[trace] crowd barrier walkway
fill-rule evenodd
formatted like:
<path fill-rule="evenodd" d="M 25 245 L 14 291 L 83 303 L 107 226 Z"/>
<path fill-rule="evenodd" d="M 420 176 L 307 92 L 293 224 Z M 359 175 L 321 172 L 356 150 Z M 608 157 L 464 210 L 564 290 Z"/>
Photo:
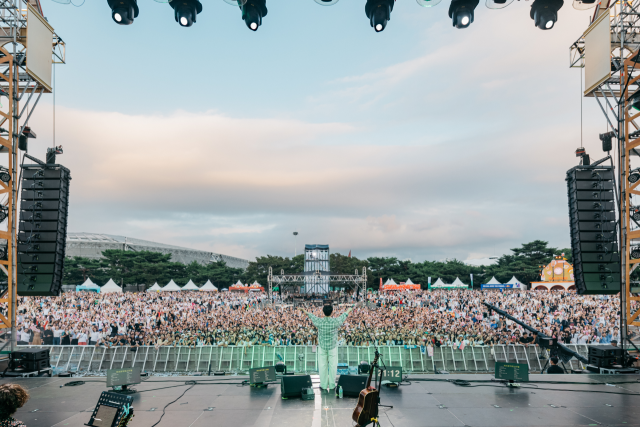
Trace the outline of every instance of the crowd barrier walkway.
<path fill-rule="evenodd" d="M 149 372 L 206 372 L 221 371 L 239 373 L 246 373 L 250 368 L 275 365 L 279 361 L 285 362 L 288 372 L 312 373 L 317 371 L 318 364 L 316 346 L 245 346 L 159 347 L 148 346 L 136 347 L 122 346 L 109 348 L 90 346 L 19 346 L 22 347 L 50 349 L 51 363 L 55 371 L 93 372 L 116 368 L 137 367 Z M 413 346 L 379 346 L 382 358 L 387 366 L 402 367 L 404 372 L 433 373 L 437 371 L 460 372 L 494 372 L 495 362 L 527 363 L 531 372 L 540 372 L 547 361 L 548 352 L 537 346 L 511 345 L 496 345 L 492 346 L 468 346 L 462 350 L 449 346 L 434 347 L 431 355 L 426 349 Z M 338 351 L 338 363 L 346 363 L 354 372 L 360 361 L 373 361 L 375 349 L 371 347 L 339 346 Z M 582 355 L 587 356 L 587 345 L 568 344 L 569 348 Z M 566 365 L 566 369 L 583 369 L 583 364 L 574 358 Z"/>

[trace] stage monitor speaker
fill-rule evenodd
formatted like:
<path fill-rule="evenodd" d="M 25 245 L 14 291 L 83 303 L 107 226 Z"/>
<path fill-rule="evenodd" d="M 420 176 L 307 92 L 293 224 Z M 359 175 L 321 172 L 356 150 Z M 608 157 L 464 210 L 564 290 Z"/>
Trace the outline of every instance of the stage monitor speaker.
<path fill-rule="evenodd" d="M 338 385 L 342 387 L 344 396 L 358 397 L 361 391 L 365 389 L 368 376 L 358 375 L 340 375 Z"/>
<path fill-rule="evenodd" d="M 47 359 L 50 359 L 50 353 L 49 349 L 28 348 L 22 349 L 11 353 L 11 359 L 18 359 L 30 361 L 35 361 Z"/>
<path fill-rule="evenodd" d="M 23 165 L 21 199 L 17 241 L 17 293 L 21 296 L 58 296 L 61 291 L 66 242 L 70 176 L 69 170 L 60 165 L 48 165 Z"/>
<path fill-rule="evenodd" d="M 283 398 L 298 397 L 302 397 L 302 388 L 312 388 L 312 383 L 310 375 L 295 375 L 293 376 L 283 376 L 281 379 L 281 394 Z"/>
<path fill-rule="evenodd" d="M 567 173 L 568 198 L 573 269 L 576 289 L 579 294 L 616 294 L 621 290 L 620 257 L 618 251 L 618 235 L 616 217 L 614 170 L 611 166 L 583 166 L 572 167 Z"/>

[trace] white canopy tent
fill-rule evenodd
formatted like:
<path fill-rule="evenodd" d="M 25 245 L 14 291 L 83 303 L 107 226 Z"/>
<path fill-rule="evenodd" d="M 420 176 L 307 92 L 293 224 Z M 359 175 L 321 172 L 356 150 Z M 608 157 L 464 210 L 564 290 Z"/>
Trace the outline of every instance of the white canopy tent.
<path fill-rule="evenodd" d="M 238 279 L 237 284 L 236 282 L 234 286 L 240 286 L 238 287 L 246 286 L 239 280 Z"/>
<path fill-rule="evenodd" d="M 156 282 L 153 286 L 148 289 L 147 288 L 147 292 L 160 291 L 162 289 Z"/>
<path fill-rule="evenodd" d="M 487 284 L 493 285 L 497 285 L 502 284 L 494 277 L 492 277 L 490 281 L 487 282 Z"/>
<path fill-rule="evenodd" d="M 458 287 L 462 288 L 462 287 L 466 288 L 469 286 L 465 284 L 457 277 L 456 278 L 452 284 L 450 285 L 453 287 Z"/>
<path fill-rule="evenodd" d="M 397 285 L 397 284 L 391 277 L 387 282 L 386 284 L 391 285 Z"/>
<path fill-rule="evenodd" d="M 434 282 L 431 286 L 432 288 L 443 287 L 445 286 L 444 282 L 439 278 L 438 278 L 435 283 Z"/>
<path fill-rule="evenodd" d="M 191 281 L 193 280 L 189 280 L 189 282 L 181 289 L 184 290 L 192 290 L 196 291 L 200 289 Z"/>
<path fill-rule="evenodd" d="M 514 285 L 514 288 L 519 288 L 525 290 L 527 289 L 526 285 L 523 284 L 514 276 L 506 283 Z"/>
<path fill-rule="evenodd" d="M 409 277 L 405 283 L 407 285 L 409 285 L 414 284 Z"/>
<path fill-rule="evenodd" d="M 111 278 L 103 287 L 102 285 L 100 292 L 103 293 L 123 293 L 122 288 L 120 288 Z"/>
<path fill-rule="evenodd" d="M 257 287 L 261 286 L 257 281 L 257 280 L 250 286 L 257 286 Z"/>
<path fill-rule="evenodd" d="M 208 280 L 199 290 L 202 291 L 218 291 L 218 288 L 216 287 Z"/>
<path fill-rule="evenodd" d="M 173 280 L 169 280 L 171 281 L 165 286 L 160 290 L 162 291 L 181 291 L 181 289 Z"/>

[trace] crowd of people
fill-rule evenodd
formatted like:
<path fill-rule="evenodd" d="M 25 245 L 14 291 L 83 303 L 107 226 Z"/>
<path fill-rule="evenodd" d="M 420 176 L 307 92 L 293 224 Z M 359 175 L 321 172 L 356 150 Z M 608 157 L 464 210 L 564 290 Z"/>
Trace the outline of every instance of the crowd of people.
<path fill-rule="evenodd" d="M 133 351 L 140 346 L 190 346 L 317 345 L 317 332 L 307 317 L 295 306 L 302 304 L 321 317 L 321 304 L 313 307 L 313 299 L 292 298 L 288 295 L 276 295 L 270 305 L 265 293 L 240 294 L 225 292 L 184 292 L 108 293 L 72 292 L 56 297 L 21 297 L 18 306 L 18 343 L 24 345 L 59 345 L 130 346 Z M 504 318 L 486 307 L 483 302 L 492 304 L 546 335 L 556 337 L 564 343 L 609 343 L 619 339 L 619 300 L 617 296 L 583 296 L 568 292 L 451 290 L 407 291 L 393 293 L 376 293 L 369 295 L 367 306 L 355 309 L 340 329 L 338 345 L 367 346 L 374 342 L 378 345 L 454 346 L 508 344 L 534 344 L 536 338 L 515 322 Z M 338 316 L 355 302 L 355 295 L 334 295 L 335 307 L 334 316 Z"/>

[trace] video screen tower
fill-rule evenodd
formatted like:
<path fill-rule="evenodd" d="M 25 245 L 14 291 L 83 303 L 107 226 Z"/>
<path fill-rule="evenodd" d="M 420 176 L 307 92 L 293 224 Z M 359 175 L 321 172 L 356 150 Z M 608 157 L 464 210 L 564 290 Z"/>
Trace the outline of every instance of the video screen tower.
<path fill-rule="evenodd" d="M 329 292 L 330 274 L 329 249 L 329 245 L 311 245 L 307 244 L 305 247 L 305 258 L 304 271 L 305 279 L 303 292 L 308 293 L 325 294 Z"/>

